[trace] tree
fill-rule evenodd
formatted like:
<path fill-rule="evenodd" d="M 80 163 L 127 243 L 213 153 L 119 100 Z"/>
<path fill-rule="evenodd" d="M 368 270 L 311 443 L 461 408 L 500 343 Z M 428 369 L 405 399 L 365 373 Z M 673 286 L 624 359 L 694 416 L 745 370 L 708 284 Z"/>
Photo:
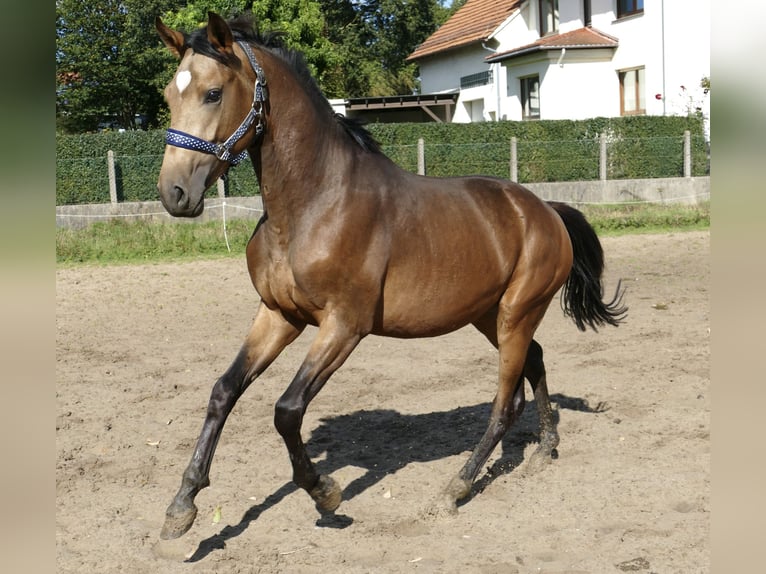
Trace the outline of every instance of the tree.
<path fill-rule="evenodd" d="M 283 31 L 287 45 L 301 52 L 323 92 L 328 98 L 410 94 L 417 88 L 416 65 L 405 63 L 405 58 L 447 18 L 452 9 L 444 8 L 439 0 L 92 0 L 86 3 L 79 0 L 56 0 L 56 55 L 57 123 L 60 130 L 70 132 L 94 131 L 107 120 L 124 129 L 139 128 L 137 117 L 144 118 L 143 127 L 159 127 L 168 114 L 161 91 L 172 77 L 176 62 L 159 40 L 154 27 L 154 19 L 159 13 L 168 26 L 189 32 L 206 23 L 209 9 L 229 18 L 250 11 L 260 29 Z"/>
<path fill-rule="evenodd" d="M 168 26 L 182 30 L 189 31 L 206 24 L 209 10 L 228 18 L 248 12 L 252 13 L 256 25 L 262 30 L 272 30 L 284 33 L 287 46 L 301 52 L 313 75 L 328 97 L 334 97 L 343 95 L 337 92 L 337 85 L 325 76 L 336 67 L 342 51 L 328 39 L 322 8 L 318 0 L 189 0 L 178 10 L 167 10 L 162 19 Z"/>
<path fill-rule="evenodd" d="M 446 15 L 446 11 L 440 5 L 437 0 L 364 0 L 363 7 L 364 17 L 370 27 L 372 39 L 370 49 L 373 59 L 378 65 L 377 72 L 372 80 L 371 95 L 392 95 L 412 93 L 417 86 L 416 79 L 416 64 L 406 64 L 406 57 L 429 36 L 433 33 Z"/>
<path fill-rule="evenodd" d="M 448 18 L 449 10 L 443 7 L 438 0 L 320 0 L 327 25 L 327 35 L 333 44 L 339 46 L 338 68 L 333 76 L 341 86 L 339 90 L 345 97 L 400 95 L 412 93 L 417 86 L 417 66 L 405 62 L 406 57 Z"/>
<path fill-rule="evenodd" d="M 287 46 L 302 52 L 320 87 L 327 97 L 355 97 L 367 95 L 392 95 L 412 93 L 416 86 L 416 65 L 405 63 L 404 59 L 448 17 L 450 9 L 444 8 L 438 0 L 189 0 L 178 10 L 169 10 L 163 18 L 168 26 L 189 30 L 205 24 L 208 9 L 227 17 L 251 11 L 260 29 L 285 31 Z"/>
<path fill-rule="evenodd" d="M 56 39 L 57 123 L 59 129 L 69 132 L 94 131 L 105 121 L 110 121 L 122 128 L 133 129 L 140 126 L 137 118 L 144 117 L 146 127 L 156 126 L 164 104 L 158 84 L 167 74 L 168 65 L 172 58 L 162 47 L 154 28 L 154 16 L 168 6 L 171 0 L 92 0 L 88 2 L 77 0 L 56 0 Z"/>
<path fill-rule="evenodd" d="M 335 56 L 325 73 L 321 87 L 332 97 L 351 97 L 370 94 L 370 78 L 374 70 L 374 65 L 370 60 L 369 48 L 373 40 L 368 27 L 363 17 L 359 2 L 355 0 L 320 0 L 325 23 L 325 35 L 334 48 Z"/>

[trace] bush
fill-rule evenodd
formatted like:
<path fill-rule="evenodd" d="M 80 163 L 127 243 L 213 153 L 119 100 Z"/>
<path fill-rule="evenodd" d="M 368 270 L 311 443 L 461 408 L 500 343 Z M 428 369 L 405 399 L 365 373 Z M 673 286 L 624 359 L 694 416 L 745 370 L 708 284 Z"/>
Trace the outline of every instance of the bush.
<path fill-rule="evenodd" d="M 683 177 L 683 132 L 689 130 L 692 137 L 692 175 L 701 176 L 707 174 L 707 154 L 702 122 L 698 117 L 633 116 L 613 118 L 595 118 L 587 120 L 551 120 L 532 122 L 494 122 L 463 124 L 372 124 L 367 127 L 383 146 L 384 151 L 403 167 L 414 171 L 417 166 L 416 141 L 424 138 L 427 174 L 437 176 L 483 174 L 509 177 L 510 143 L 512 137 L 517 137 L 518 180 L 523 183 L 538 182 L 596 180 L 599 175 L 600 135 L 607 134 L 607 179 L 620 179 Z M 406 161 L 400 161 L 394 150 L 403 145 L 412 146 L 406 150 Z"/>
<path fill-rule="evenodd" d="M 517 137 L 518 179 L 521 183 L 534 182 L 594 180 L 599 178 L 600 134 L 607 133 L 607 178 L 612 179 L 678 177 L 683 175 L 683 132 L 688 129 L 692 135 L 692 175 L 707 174 L 707 154 L 701 119 L 694 117 L 635 116 L 572 121 L 554 120 L 531 122 L 495 122 L 464 124 L 413 123 L 399 124 L 371 123 L 368 128 L 394 162 L 410 171 L 417 171 L 417 140 L 424 138 L 427 175 L 436 176 L 483 174 L 507 178 L 510 174 L 510 140 Z M 57 135 L 56 205 L 110 202 L 106 152 L 114 151 L 118 201 L 157 200 L 156 184 L 164 150 L 164 130 L 153 130 L 70 135 Z M 259 192 L 249 159 L 228 173 L 225 192 L 230 196 L 251 196 Z M 217 193 L 214 187 L 207 193 L 212 197 Z"/>

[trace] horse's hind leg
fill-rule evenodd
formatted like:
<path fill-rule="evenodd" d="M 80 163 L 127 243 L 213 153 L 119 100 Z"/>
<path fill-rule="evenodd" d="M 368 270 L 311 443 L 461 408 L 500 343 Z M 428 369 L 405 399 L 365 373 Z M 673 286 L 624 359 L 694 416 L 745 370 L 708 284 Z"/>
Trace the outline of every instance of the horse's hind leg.
<path fill-rule="evenodd" d="M 181 537 L 192 525 L 198 512 L 193 500 L 200 490 L 209 485 L 209 471 L 213 455 L 225 422 L 235 403 L 252 381 L 266 369 L 285 347 L 299 335 L 303 327 L 286 321 L 278 311 L 273 311 L 261 304 L 250 331 L 234 362 L 215 384 L 212 390 L 203 427 L 190 462 L 183 475 L 181 487 L 166 512 L 166 518 L 160 536 L 163 540 Z"/>
<path fill-rule="evenodd" d="M 550 403 L 547 386 L 545 366 L 543 360 L 543 350 L 540 344 L 533 339 L 528 348 L 523 371 L 523 375 L 529 381 L 533 391 L 537 407 L 540 427 L 540 444 L 530 458 L 527 464 L 527 472 L 534 472 L 541 469 L 545 464 L 549 462 L 553 452 L 559 442 L 559 437 Z M 473 324 L 497 349 L 497 317 L 496 312 L 490 312 Z M 523 400 L 519 399 L 518 403 L 523 404 Z M 523 388 L 516 392 L 523 393 Z"/>
<path fill-rule="evenodd" d="M 524 368 L 524 376 L 528 379 L 533 390 L 538 412 L 540 427 L 540 444 L 530 457 L 527 466 L 527 472 L 535 472 L 539 470 L 550 461 L 554 450 L 559 443 L 559 436 L 557 431 L 556 424 L 551 407 L 547 386 L 545 366 L 543 360 L 543 350 L 537 341 L 532 340 L 529 347 Z"/>
<path fill-rule="evenodd" d="M 523 378 L 526 357 L 533 335 L 547 308 L 548 302 L 529 309 L 523 304 L 510 302 L 506 303 L 501 302 L 497 311 L 497 345 L 499 353 L 499 379 L 497 393 L 493 402 L 487 429 L 466 463 L 456 477 L 452 479 L 445 492 L 447 505 L 454 512 L 456 501 L 466 497 L 470 492 L 472 484 L 481 468 L 505 433 L 520 415 L 525 405 Z"/>

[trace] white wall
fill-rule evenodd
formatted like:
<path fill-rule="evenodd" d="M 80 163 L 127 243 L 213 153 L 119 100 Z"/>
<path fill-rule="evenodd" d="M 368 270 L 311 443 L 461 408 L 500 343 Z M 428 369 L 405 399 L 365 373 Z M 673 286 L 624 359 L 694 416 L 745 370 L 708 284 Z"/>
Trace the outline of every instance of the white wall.
<path fill-rule="evenodd" d="M 615 54 L 613 63 L 615 71 L 638 66 L 645 66 L 645 81 L 646 112 L 650 115 L 684 115 L 697 105 L 701 105 L 704 113 L 709 113 L 709 99 L 700 87 L 701 77 L 710 75 L 710 0 L 645 0 L 644 15 L 610 22 L 609 28 L 603 30 L 619 38 L 620 45 Z"/>
<path fill-rule="evenodd" d="M 584 27 L 582 8 L 582 0 L 577 0 L 573 2 L 570 0 L 559 0 L 559 33 L 565 33 L 580 28 Z"/>
<path fill-rule="evenodd" d="M 536 9 L 531 9 L 532 2 L 527 2 L 522 5 L 520 9 L 509 16 L 495 31 L 492 39 L 494 43 L 499 43 L 501 52 L 516 46 L 521 46 L 535 42 L 538 38 Z"/>
<path fill-rule="evenodd" d="M 585 119 L 594 117 L 619 115 L 619 81 L 610 62 L 599 55 L 606 56 L 607 51 L 584 51 L 570 50 L 561 57 L 560 52 L 550 53 L 561 58 L 551 63 L 541 81 L 541 119 Z"/>
<path fill-rule="evenodd" d="M 444 54 L 437 58 L 428 58 L 419 62 L 419 66 L 421 81 L 421 93 L 425 94 L 438 93 L 449 91 L 457 91 L 460 86 L 460 77 L 488 70 L 490 65 L 484 62 L 484 58 L 491 53 L 478 46 L 473 46 L 468 48 L 453 50 Z"/>
<path fill-rule="evenodd" d="M 701 78 L 710 74 L 709 0 L 695 2 L 679 0 L 645 0 L 644 15 L 615 20 L 614 0 L 592 0 L 592 24 L 596 28 L 619 39 L 619 45 L 609 62 L 610 53 L 600 50 L 568 50 L 559 66 L 554 54 L 560 55 L 559 51 L 549 52 L 546 60 L 532 58 L 511 61 L 514 65 L 503 75 L 512 85 L 508 97 L 501 102 L 502 115 L 510 119 L 521 119 L 521 110 L 518 98 L 518 78 L 535 73 L 540 74 L 541 119 L 580 119 L 599 116 L 616 116 L 620 115 L 618 71 L 643 66 L 645 70 L 644 96 L 647 115 L 685 114 L 699 105 L 709 115 L 709 99 L 699 86 Z M 560 29 L 561 33 L 582 27 L 581 3 L 560 0 Z"/>
<path fill-rule="evenodd" d="M 620 112 L 619 70 L 639 67 L 645 68 L 645 102 L 647 115 L 685 114 L 699 105 L 709 117 L 709 98 L 699 86 L 701 78 L 710 75 L 710 0 L 645 0 L 643 15 L 616 20 L 615 0 L 592 0 L 592 27 L 620 39 L 617 50 L 568 50 L 559 66 L 560 49 L 511 60 L 510 72 L 503 64 L 499 71 L 495 68 L 493 84 L 461 91 L 453 120 L 459 122 L 497 119 L 499 93 L 499 119 L 520 120 L 519 78 L 537 73 L 540 77 L 541 119 L 581 119 L 600 116 L 618 116 Z M 458 89 L 461 76 L 488 70 L 490 65 L 483 60 L 490 53 L 478 45 L 419 62 L 423 93 L 435 93 Z M 537 41 L 537 2 L 529 1 L 496 30 L 491 42 L 502 52 Z M 559 0 L 559 31 L 563 33 L 582 27 L 582 0 Z"/>
<path fill-rule="evenodd" d="M 664 0 L 665 22 L 665 51 L 666 55 L 665 76 L 665 103 L 668 114 L 685 114 L 690 105 L 689 97 L 692 99 L 691 108 L 700 103 L 704 113 L 709 114 L 709 97 L 704 95 L 699 83 L 703 76 L 710 77 L 710 23 L 711 11 L 710 0 L 685 1 Z M 681 87 L 686 87 L 685 94 Z"/>

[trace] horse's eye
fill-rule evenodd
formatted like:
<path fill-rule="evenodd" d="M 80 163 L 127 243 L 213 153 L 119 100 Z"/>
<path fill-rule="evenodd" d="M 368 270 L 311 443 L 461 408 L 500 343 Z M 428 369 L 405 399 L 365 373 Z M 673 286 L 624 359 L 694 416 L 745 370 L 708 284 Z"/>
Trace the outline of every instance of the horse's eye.
<path fill-rule="evenodd" d="M 207 92 L 205 99 L 205 103 L 216 103 L 220 101 L 222 93 L 220 89 L 212 89 Z"/>

